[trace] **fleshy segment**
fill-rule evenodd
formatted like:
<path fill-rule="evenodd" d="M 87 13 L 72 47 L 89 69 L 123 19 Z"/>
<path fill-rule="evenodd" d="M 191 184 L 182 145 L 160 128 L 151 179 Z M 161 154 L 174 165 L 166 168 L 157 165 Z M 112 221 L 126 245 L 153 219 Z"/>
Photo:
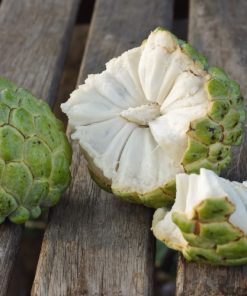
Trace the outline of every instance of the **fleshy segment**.
<path fill-rule="evenodd" d="M 46 102 L 37 99 L 29 92 L 16 86 L 10 81 L 0 78 L 0 184 L 0 223 L 3 223 L 6 218 L 17 224 L 23 223 L 30 219 L 34 219 L 40 216 L 42 209 L 55 205 L 58 201 L 62 192 L 66 189 L 70 181 L 70 173 L 69 168 L 71 161 L 71 149 L 64 132 L 63 124 L 54 116 Z"/>

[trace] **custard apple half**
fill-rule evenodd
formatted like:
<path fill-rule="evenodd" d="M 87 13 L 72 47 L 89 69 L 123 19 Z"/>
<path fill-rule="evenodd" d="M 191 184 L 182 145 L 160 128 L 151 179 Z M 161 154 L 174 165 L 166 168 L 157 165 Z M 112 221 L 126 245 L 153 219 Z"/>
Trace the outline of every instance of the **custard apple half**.
<path fill-rule="evenodd" d="M 71 148 L 64 132 L 63 124 L 55 117 L 47 103 L 41 100 L 37 100 L 30 92 L 16 86 L 10 81 L 0 78 L 0 224 L 7 218 L 15 223 L 23 223 L 29 219 L 37 218 L 41 214 L 41 210 L 56 204 L 61 194 L 66 188 L 70 181 Z"/>
<path fill-rule="evenodd" d="M 200 169 L 200 175 L 194 174 L 178 174 L 176 178 L 176 183 L 177 191 L 175 203 L 169 212 L 164 208 L 157 209 L 154 215 L 152 228 L 155 236 L 169 247 L 181 251 L 187 260 L 220 265 L 236 265 L 247 264 L 247 182 L 240 183 L 236 182 L 231 182 L 218 176 L 214 172 L 204 169 Z"/>
<path fill-rule="evenodd" d="M 219 172 L 228 165 L 231 160 L 231 145 L 239 145 L 242 137 L 242 122 L 244 118 L 243 101 L 238 84 L 229 78 L 222 69 L 208 66 L 206 58 L 187 43 L 178 39 L 168 31 L 158 28 L 150 34 L 147 40 L 139 47 L 132 49 L 113 59 L 106 64 L 106 70 L 99 74 L 89 75 L 84 84 L 72 93 L 69 100 L 60 107 L 66 113 L 73 131 L 72 139 L 78 141 L 87 160 L 89 170 L 94 180 L 102 187 L 127 200 L 156 208 L 174 203 L 175 194 L 175 174 L 183 172 L 198 172 L 200 167 L 204 167 Z"/>

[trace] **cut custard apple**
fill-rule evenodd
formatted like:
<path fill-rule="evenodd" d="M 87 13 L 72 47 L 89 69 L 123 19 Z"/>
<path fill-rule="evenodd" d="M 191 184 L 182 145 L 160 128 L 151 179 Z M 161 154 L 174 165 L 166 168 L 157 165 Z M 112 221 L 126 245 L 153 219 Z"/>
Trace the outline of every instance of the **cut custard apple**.
<path fill-rule="evenodd" d="M 218 176 L 212 171 L 205 169 L 200 169 L 200 175 L 180 173 L 176 177 L 176 185 L 177 191 L 175 203 L 170 211 L 164 208 L 157 209 L 154 215 L 152 228 L 155 236 L 169 247 L 182 252 L 186 259 L 190 261 L 194 261 L 219 265 L 236 265 L 247 264 L 247 182 L 240 183 L 227 180 Z"/>
<path fill-rule="evenodd" d="M 229 79 L 222 69 L 208 66 L 206 58 L 187 43 L 177 39 L 174 35 L 163 29 L 158 28 L 150 34 L 147 40 L 139 47 L 129 50 L 106 64 L 106 70 L 99 74 L 89 75 L 84 84 L 72 93 L 69 100 L 60 107 L 67 114 L 72 131 L 72 139 L 78 141 L 87 160 L 89 170 L 94 180 L 103 188 L 126 200 L 139 203 L 156 208 L 174 203 L 175 195 L 175 174 L 183 172 L 198 172 L 200 167 L 204 167 L 219 172 L 228 165 L 231 159 L 231 145 L 240 145 L 242 133 L 242 123 L 244 119 L 243 102 L 239 86 L 235 81 Z"/>
<path fill-rule="evenodd" d="M 47 103 L 41 100 L 37 100 L 30 92 L 16 86 L 10 81 L 0 78 L 0 225 L 7 218 L 15 223 L 24 223 L 29 219 L 33 219 L 40 216 L 42 209 L 55 205 L 58 201 L 61 194 L 69 184 L 70 178 L 71 149 L 64 131 L 63 124 L 55 117 Z"/>

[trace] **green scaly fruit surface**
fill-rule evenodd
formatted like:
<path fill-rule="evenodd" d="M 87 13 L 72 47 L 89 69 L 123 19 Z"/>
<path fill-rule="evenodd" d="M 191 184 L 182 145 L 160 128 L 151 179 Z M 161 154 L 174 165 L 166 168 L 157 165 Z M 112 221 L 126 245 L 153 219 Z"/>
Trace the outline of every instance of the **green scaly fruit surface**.
<path fill-rule="evenodd" d="M 14 223 L 20 224 L 25 222 L 30 219 L 34 219 L 39 217 L 43 209 L 53 206 L 57 203 L 60 197 L 61 193 L 65 191 L 70 182 L 70 178 L 71 149 L 65 134 L 63 125 L 55 116 L 46 102 L 37 99 L 28 91 L 18 87 L 13 83 L 0 77 L 0 223 L 3 223 L 7 218 Z"/>

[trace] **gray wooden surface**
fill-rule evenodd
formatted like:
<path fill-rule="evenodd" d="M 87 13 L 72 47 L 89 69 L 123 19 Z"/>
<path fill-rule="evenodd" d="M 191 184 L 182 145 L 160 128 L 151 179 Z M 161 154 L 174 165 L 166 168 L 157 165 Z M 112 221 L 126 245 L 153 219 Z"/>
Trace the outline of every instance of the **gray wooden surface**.
<path fill-rule="evenodd" d="M 10 79 L 20 85 L 30 89 L 34 94 L 43 98 L 52 103 L 55 98 L 54 96 L 57 88 L 69 39 L 70 32 L 75 18 L 75 13 L 77 9 L 78 0 L 46 0 L 42 1 L 38 0 L 3 0 L 0 6 L 0 75 Z M 20 241 L 22 232 L 22 227 L 6 223 L 0 226 L 0 295 L 5 295 L 11 272 Z"/>
<path fill-rule="evenodd" d="M 246 20 L 247 2 L 244 0 L 233 1 L 221 0 L 211 0 L 207 1 L 201 0 L 192 0 L 190 7 L 189 38 L 190 42 L 209 57 L 210 64 L 224 67 L 229 75 L 240 83 L 243 95 L 247 99 L 247 31 Z M 178 266 L 177 285 L 177 296 L 204 296 L 247 295 L 247 266 L 226 268 L 220 267 L 217 268 L 204 265 L 199 265 L 185 262 L 185 260 L 180 257 Z M 231 168 L 225 171 L 223 175 L 233 180 L 247 180 L 247 136 L 242 144 L 240 149 L 234 151 L 234 158 Z"/>
<path fill-rule="evenodd" d="M 18 226 L 8 223 L 10 224 L 1 225 L 0 228 L 0 295 L 2 296 L 6 295 L 6 293 L 9 281 L 10 281 L 11 273 L 13 269 L 15 257 L 17 253 L 19 246 L 20 241 L 22 232 L 22 228 Z"/>
<path fill-rule="evenodd" d="M 87 171 L 85 161 L 80 155 L 78 144 L 73 144 L 74 151 L 72 169 L 73 180 L 68 192 L 63 197 L 61 202 L 53 211 L 44 237 L 41 254 L 33 287 L 32 295 L 48 296 L 79 295 L 131 296 L 140 295 L 152 295 L 153 281 L 153 237 L 150 231 L 150 224 L 152 216 L 152 211 L 141 206 L 125 203 L 102 191 L 91 181 Z M 157 26 L 163 25 L 169 28 L 171 27 L 173 1 L 169 0 L 128 0 L 124 1 L 116 0 L 99 0 L 96 5 L 80 77 L 78 82 L 82 84 L 87 74 L 97 72 L 102 70 L 106 61 L 127 49 L 137 45 Z"/>

